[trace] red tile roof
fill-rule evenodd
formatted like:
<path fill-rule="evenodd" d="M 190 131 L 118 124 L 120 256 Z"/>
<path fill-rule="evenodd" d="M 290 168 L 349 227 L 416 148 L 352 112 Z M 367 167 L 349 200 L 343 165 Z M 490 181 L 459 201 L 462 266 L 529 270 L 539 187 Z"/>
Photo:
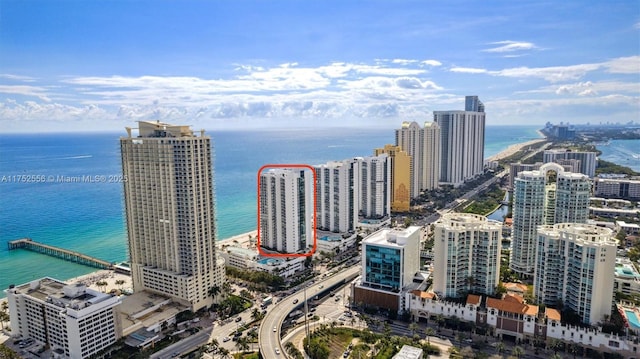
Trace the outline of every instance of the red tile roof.
<path fill-rule="evenodd" d="M 551 308 L 546 308 L 545 310 L 545 314 L 548 319 L 556 321 L 560 321 L 561 319 L 561 314 L 558 310 Z"/>
<path fill-rule="evenodd" d="M 525 304 L 521 302 L 514 296 L 506 296 L 513 298 L 503 299 L 487 298 L 487 308 L 494 308 L 499 310 L 499 311 L 518 314 L 534 316 L 538 314 L 539 306 Z"/>
<path fill-rule="evenodd" d="M 481 301 L 481 296 L 469 294 L 467 297 L 467 299 L 466 303 L 468 304 L 479 305 Z"/>
<path fill-rule="evenodd" d="M 435 294 L 431 292 L 426 292 L 418 290 L 413 290 L 411 293 L 415 296 L 421 298 L 429 299 L 433 299 L 435 296 Z"/>

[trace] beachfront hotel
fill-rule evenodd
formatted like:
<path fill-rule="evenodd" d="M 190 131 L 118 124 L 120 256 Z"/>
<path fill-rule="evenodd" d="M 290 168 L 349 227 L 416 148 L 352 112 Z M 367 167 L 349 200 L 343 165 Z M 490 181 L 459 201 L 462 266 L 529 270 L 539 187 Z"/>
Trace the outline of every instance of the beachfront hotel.
<path fill-rule="evenodd" d="M 537 232 L 536 265 L 534 279 L 534 296 L 538 302 L 548 305 L 556 305 L 560 303 L 580 316 L 583 322 L 591 325 L 595 325 L 611 314 L 613 299 L 614 282 L 612 278 L 616 263 L 616 242 L 613 236 L 613 231 L 609 229 L 581 223 L 559 223 L 559 224 L 539 226 Z"/>
<path fill-rule="evenodd" d="M 484 148 L 485 120 L 484 105 L 478 100 L 477 96 L 465 96 L 465 111 L 434 111 L 434 122 L 439 125 L 441 137 L 440 168 L 440 184 L 459 186 L 465 182 L 483 173 L 484 167 Z"/>
<path fill-rule="evenodd" d="M 500 268 L 500 254 L 502 223 L 474 214 L 450 213 L 445 215 L 434 224 L 434 250 L 433 291 L 442 297 L 461 297 L 469 293 L 493 295 L 499 282 Z"/>
<path fill-rule="evenodd" d="M 216 256 L 215 242 L 216 238 L 214 202 L 214 185 L 212 160 L 213 154 L 211 139 L 201 131 L 198 136 L 187 126 L 139 121 L 136 136 L 133 129 L 127 128 L 128 136 L 120 139 L 124 184 L 124 191 L 128 240 L 134 291 L 149 291 L 168 296 L 195 311 L 213 304 L 213 299 L 209 294 L 210 288 L 221 286 L 224 280 L 224 261 Z"/>
<path fill-rule="evenodd" d="M 259 217 L 260 245 L 263 249 L 284 254 L 292 254 L 309 252 L 308 248 L 313 246 L 314 237 L 314 183 L 313 173 L 309 169 L 293 168 L 272 168 L 264 170 L 260 175 L 259 188 Z"/>
<path fill-rule="evenodd" d="M 440 128 L 437 123 L 430 122 L 426 122 L 423 129 L 415 122 L 404 121 L 400 129 L 395 130 L 395 138 L 396 144 L 411 157 L 410 176 L 411 176 L 410 191 L 411 198 L 417 198 L 422 190 L 430 190 L 438 187 L 440 172 Z"/>
<path fill-rule="evenodd" d="M 39 344 L 51 351 L 53 357 L 78 358 L 86 358 L 113 344 L 119 339 L 121 331 L 115 309 L 120 305 L 121 301 L 117 296 L 100 292 L 89 288 L 82 284 L 68 285 L 61 281 L 46 277 L 18 286 L 12 286 L 5 291 L 11 315 L 11 335 L 15 338 L 32 338 Z"/>
<path fill-rule="evenodd" d="M 385 154 L 391 159 L 391 210 L 394 212 L 407 212 L 410 208 L 410 199 L 411 177 L 410 173 L 411 163 L 411 157 L 398 146 L 388 144 L 381 148 L 374 149 L 374 156 L 379 156 Z"/>
<path fill-rule="evenodd" d="M 548 163 L 543 165 L 537 170 L 520 172 L 514 182 L 513 218 L 510 269 L 522 275 L 529 276 L 534 275 L 536 248 L 536 231 L 539 225 L 551 225 L 557 223 L 586 223 L 589 213 L 589 202 L 591 187 L 590 179 L 584 174 L 565 172 L 563 167 L 555 163 Z"/>

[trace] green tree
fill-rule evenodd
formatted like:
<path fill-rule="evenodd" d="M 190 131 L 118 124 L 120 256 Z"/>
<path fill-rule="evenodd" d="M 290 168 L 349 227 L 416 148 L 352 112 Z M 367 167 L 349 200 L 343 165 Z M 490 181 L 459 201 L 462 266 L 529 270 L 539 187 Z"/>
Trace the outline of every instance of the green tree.
<path fill-rule="evenodd" d="M 520 358 L 520 356 L 524 355 L 525 352 L 523 348 L 519 346 L 515 346 L 512 351 L 512 354 L 517 357 L 515 358 Z"/>
<path fill-rule="evenodd" d="M 425 331 L 427 342 L 430 346 L 430 337 L 433 336 L 434 332 L 433 328 L 427 327 Z"/>
<path fill-rule="evenodd" d="M 249 342 L 247 337 L 242 336 L 237 339 L 236 342 L 235 346 L 239 349 L 237 350 L 244 352 L 249 350 L 250 346 Z"/>
<path fill-rule="evenodd" d="M 115 284 L 119 286 L 119 289 L 122 289 L 122 287 L 126 282 L 126 281 L 122 279 L 119 279 L 115 281 Z"/>

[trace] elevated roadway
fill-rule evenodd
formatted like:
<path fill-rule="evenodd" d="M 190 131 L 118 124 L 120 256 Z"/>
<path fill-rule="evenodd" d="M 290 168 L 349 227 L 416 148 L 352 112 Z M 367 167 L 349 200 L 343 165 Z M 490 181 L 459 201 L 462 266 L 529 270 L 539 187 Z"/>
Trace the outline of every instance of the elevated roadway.
<path fill-rule="evenodd" d="M 281 328 L 283 323 L 287 316 L 299 306 L 304 305 L 305 296 L 304 289 L 282 299 L 278 302 L 274 304 L 263 319 L 259 331 L 258 340 L 262 358 L 267 359 L 276 359 L 286 357 L 281 340 Z M 349 282 L 360 274 L 360 266 L 356 265 L 310 285 L 307 285 L 306 292 L 307 301 L 312 298 L 328 290 L 338 284 Z M 275 353 L 277 348 L 280 354 Z"/>

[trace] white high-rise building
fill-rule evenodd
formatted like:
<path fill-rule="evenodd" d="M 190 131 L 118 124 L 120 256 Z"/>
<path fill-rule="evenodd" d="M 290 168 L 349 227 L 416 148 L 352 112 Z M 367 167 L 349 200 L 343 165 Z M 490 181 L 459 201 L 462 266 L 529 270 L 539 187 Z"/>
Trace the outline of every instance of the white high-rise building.
<path fill-rule="evenodd" d="M 584 223 L 588 220 L 591 184 L 588 177 L 583 174 L 565 172 L 562 166 L 554 163 L 549 163 L 541 166 L 539 170 L 520 172 L 514 182 L 513 220 L 510 268 L 520 274 L 529 276 L 533 275 L 535 266 L 536 232 L 538 226 L 565 222 L 578 223 Z"/>
<path fill-rule="evenodd" d="M 260 246 L 268 250 L 287 254 L 291 254 L 308 252 L 308 248 L 313 246 L 314 237 L 314 201 L 313 184 L 314 179 L 311 171 L 307 169 L 287 168 L 272 168 L 260 173 L 260 196 L 259 200 L 260 222 Z"/>
<path fill-rule="evenodd" d="M 422 172 L 422 188 L 425 190 L 430 190 L 439 188 L 441 159 L 441 130 L 439 125 L 434 122 L 425 122 L 423 130 L 424 134 L 424 144 L 425 148 L 424 155 L 424 164 Z"/>
<path fill-rule="evenodd" d="M 468 107 L 476 110 L 464 111 L 434 111 L 434 122 L 439 125 L 441 133 L 441 148 L 440 183 L 458 186 L 471 179 L 483 173 L 484 167 L 484 155 L 485 119 L 484 106 L 476 99 L 467 103 Z"/>
<path fill-rule="evenodd" d="M 417 198 L 422 190 L 430 190 L 438 187 L 439 180 L 440 156 L 440 127 L 435 123 L 427 122 L 423 129 L 415 122 L 408 122 L 404 121 L 401 128 L 396 130 L 396 144 L 411 157 L 410 175 L 411 181 L 410 185 L 411 187 L 410 192 L 411 198 Z"/>
<path fill-rule="evenodd" d="M 360 197 L 361 174 L 360 167 L 360 160 L 356 159 L 351 159 L 338 162 L 331 162 L 324 164 L 315 166 L 316 176 L 316 217 L 317 221 L 316 228 L 322 230 L 343 233 L 354 231 L 358 220 L 359 210 L 361 202 Z"/>
<path fill-rule="evenodd" d="M 47 346 L 52 350 L 53 357 L 72 358 L 86 358 L 115 343 L 120 337 L 121 329 L 117 317 L 116 308 L 122 301 L 116 296 L 107 294 L 88 288 L 83 284 L 72 285 L 50 278 L 42 278 L 22 285 L 11 287 L 6 290 L 9 311 L 11 315 L 11 335 L 16 338 L 31 338 L 38 342 Z"/>
<path fill-rule="evenodd" d="M 145 290 L 166 295 L 190 307 L 194 311 L 212 304 L 214 299 L 208 293 L 212 287 L 221 286 L 224 280 L 224 261 L 216 257 L 215 246 L 216 234 L 214 204 L 214 189 L 211 140 L 202 130 L 198 137 L 188 126 L 172 125 L 164 123 L 139 121 L 138 136 L 132 136 L 132 129 L 127 128 L 128 136 L 120 139 L 123 173 L 125 178 L 124 189 L 127 227 L 133 286 L 135 291 Z"/>
<path fill-rule="evenodd" d="M 391 208 L 391 189 L 392 163 L 391 157 L 385 154 L 381 154 L 377 156 L 359 158 L 360 170 L 361 171 L 360 178 L 361 183 L 359 187 L 361 201 L 359 210 L 361 215 L 366 218 L 382 218 L 390 216 Z"/>
<path fill-rule="evenodd" d="M 550 305 L 556 305 L 560 303 L 581 317 L 583 322 L 592 325 L 603 320 L 605 316 L 610 315 L 613 301 L 613 292 L 614 284 L 613 277 L 616 261 L 616 242 L 610 229 L 585 224 L 571 223 L 561 223 L 552 225 L 545 225 L 538 227 L 537 234 L 536 264 L 534 279 L 534 294 L 539 303 Z"/>
<path fill-rule="evenodd" d="M 450 213 L 445 215 L 434 224 L 434 257 L 433 288 L 435 292 L 446 297 L 458 297 L 471 293 L 493 294 L 499 282 L 500 268 L 500 253 L 502 224 L 497 221 L 489 220 L 483 216 L 472 214 Z"/>
<path fill-rule="evenodd" d="M 597 152 L 573 151 L 565 149 L 553 149 L 551 150 L 545 150 L 543 154 L 543 162 L 546 163 L 554 162 L 562 164 L 564 163 L 561 161 L 566 161 L 570 160 L 577 161 L 578 170 L 576 172 L 584 174 L 591 178 L 595 177 L 595 172 L 597 165 Z"/>

